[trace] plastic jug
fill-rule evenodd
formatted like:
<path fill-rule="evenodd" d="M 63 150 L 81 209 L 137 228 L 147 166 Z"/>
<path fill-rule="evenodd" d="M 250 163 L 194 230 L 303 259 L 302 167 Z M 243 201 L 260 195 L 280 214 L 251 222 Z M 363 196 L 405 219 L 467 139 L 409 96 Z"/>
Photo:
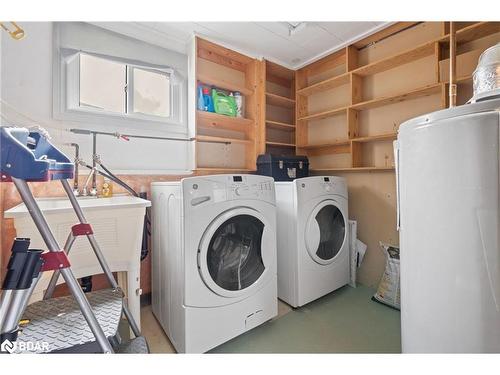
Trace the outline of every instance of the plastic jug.
<path fill-rule="evenodd" d="M 237 112 L 237 108 L 236 103 L 233 96 L 228 96 L 223 92 L 214 88 L 212 91 L 212 95 L 214 108 L 216 113 L 225 115 L 233 117 L 236 117 Z"/>
<path fill-rule="evenodd" d="M 204 110 L 210 112 L 215 112 L 214 103 L 212 96 L 210 96 L 210 93 L 209 88 L 205 87 L 203 87 L 203 92 L 204 106 Z"/>

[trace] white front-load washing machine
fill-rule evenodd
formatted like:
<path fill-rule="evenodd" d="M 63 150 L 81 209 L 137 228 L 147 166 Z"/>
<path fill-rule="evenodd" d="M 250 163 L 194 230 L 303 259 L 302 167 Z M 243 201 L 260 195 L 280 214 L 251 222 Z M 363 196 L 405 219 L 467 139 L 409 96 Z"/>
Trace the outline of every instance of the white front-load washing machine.
<path fill-rule="evenodd" d="M 350 271 L 349 265 L 348 210 L 348 203 L 346 182 L 344 178 L 331 176 L 315 176 L 297 179 L 291 182 L 275 182 L 276 193 L 278 240 L 278 297 L 282 300 L 294 307 L 302 306 L 348 284 Z"/>
<path fill-rule="evenodd" d="M 179 182 L 152 182 L 152 305 L 154 313 L 178 352 L 198 353 L 207 351 L 277 316 L 276 214 L 274 182 L 272 178 L 253 175 L 214 175 L 186 178 Z"/>

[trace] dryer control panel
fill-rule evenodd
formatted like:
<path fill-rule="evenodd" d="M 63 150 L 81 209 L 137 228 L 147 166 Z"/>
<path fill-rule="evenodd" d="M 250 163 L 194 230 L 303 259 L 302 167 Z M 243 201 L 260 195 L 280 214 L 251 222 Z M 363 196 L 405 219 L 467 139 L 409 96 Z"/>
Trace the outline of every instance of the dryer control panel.
<path fill-rule="evenodd" d="M 341 177 L 333 176 L 315 176 L 295 180 L 297 190 L 297 194 L 301 196 L 304 195 L 308 198 L 321 195 L 330 194 L 340 195 L 347 198 L 347 188 L 345 179 Z"/>

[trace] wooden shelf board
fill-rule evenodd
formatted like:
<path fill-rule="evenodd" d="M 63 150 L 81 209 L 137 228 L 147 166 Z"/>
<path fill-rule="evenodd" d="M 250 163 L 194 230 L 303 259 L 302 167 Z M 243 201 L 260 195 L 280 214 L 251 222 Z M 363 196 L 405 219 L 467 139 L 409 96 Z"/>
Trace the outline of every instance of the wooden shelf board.
<path fill-rule="evenodd" d="M 382 141 L 386 141 L 395 140 L 397 137 L 397 133 L 388 133 L 386 134 L 375 135 L 371 136 L 359 137 L 351 139 L 351 141 L 355 142 L 364 143 Z"/>
<path fill-rule="evenodd" d="M 282 96 L 267 92 L 266 93 L 266 104 L 282 107 L 289 108 L 294 108 L 295 106 L 295 100 Z"/>
<path fill-rule="evenodd" d="M 365 76 L 379 73 L 433 54 L 436 41 L 445 43 L 449 41 L 449 34 L 438 38 L 435 38 L 416 47 L 387 57 L 373 62 L 353 70 L 352 73 L 361 76 Z M 500 32 L 500 22 L 479 22 L 456 31 L 456 37 L 457 43 L 465 43 L 474 40 L 496 33 Z"/>
<path fill-rule="evenodd" d="M 226 81 L 223 79 L 219 79 L 205 75 L 200 74 L 197 78 L 199 82 L 208 85 L 214 86 L 218 88 L 223 89 L 230 91 L 237 91 L 244 95 L 249 95 L 253 94 L 253 90 L 249 89 L 244 86 L 236 84 Z"/>
<path fill-rule="evenodd" d="M 443 39 L 442 36 L 420 45 L 416 47 L 376 61 L 353 70 L 352 73 L 361 76 L 366 76 L 382 72 L 419 59 L 430 55 L 434 53 L 435 43 Z"/>
<path fill-rule="evenodd" d="M 295 144 L 286 143 L 278 142 L 266 141 L 266 145 L 270 146 L 279 147 L 295 148 Z"/>
<path fill-rule="evenodd" d="M 305 116 L 298 119 L 299 120 L 307 121 L 314 120 L 324 119 L 330 117 L 341 114 L 346 112 L 348 107 L 340 107 L 342 108 L 338 108 L 326 111 L 316 113 Z"/>
<path fill-rule="evenodd" d="M 242 132 L 247 131 L 252 124 L 253 124 L 253 120 L 244 118 L 226 116 L 210 112 L 201 111 L 197 110 L 197 128 L 214 129 L 222 129 Z"/>
<path fill-rule="evenodd" d="M 304 145 L 298 146 L 298 148 L 309 149 L 331 148 L 332 147 L 343 146 L 348 145 L 350 144 L 350 140 L 343 140 L 341 141 L 337 141 L 328 143 L 318 144 L 314 144 Z"/>
<path fill-rule="evenodd" d="M 235 172 L 253 172 L 257 171 L 254 169 L 238 168 L 234 168 L 214 167 L 198 167 L 194 169 L 194 171 L 205 172 L 215 173 L 220 172 L 224 173 Z"/>
<path fill-rule="evenodd" d="M 324 80 L 303 88 L 297 91 L 298 94 L 306 96 L 314 94 L 341 86 L 349 83 L 350 79 L 350 73 L 345 73 L 340 75 Z"/>
<path fill-rule="evenodd" d="M 297 130 L 296 129 L 295 125 L 281 122 L 269 120 L 266 120 L 266 123 L 268 127 L 280 130 L 293 131 Z"/>
<path fill-rule="evenodd" d="M 394 167 L 346 167 L 344 168 L 325 168 L 311 169 L 311 172 L 383 172 L 385 171 L 392 172 L 396 171 Z"/>
<path fill-rule="evenodd" d="M 465 43 L 469 42 L 473 40 L 479 39 L 492 34 L 500 32 L 500 22 L 479 22 L 461 29 L 456 32 L 456 37 L 457 43 Z M 447 37 L 446 41 L 449 41 L 449 37 Z"/>
<path fill-rule="evenodd" d="M 473 75 L 466 75 L 468 76 L 457 77 L 456 79 L 456 83 L 461 83 L 472 82 L 473 77 L 471 76 Z M 444 80 L 440 82 L 448 84 L 449 82 L 449 80 Z"/>
<path fill-rule="evenodd" d="M 203 135 L 197 135 L 195 139 L 196 139 L 197 142 L 216 143 L 231 143 L 249 144 L 253 143 L 251 140 L 234 138 L 222 137 Z"/>
<path fill-rule="evenodd" d="M 353 104 L 350 108 L 357 110 L 361 110 L 373 108 L 382 106 L 413 99 L 439 93 L 441 90 L 441 83 L 426 86 L 401 94 L 390 96 L 378 98 L 366 101 L 359 103 Z"/>

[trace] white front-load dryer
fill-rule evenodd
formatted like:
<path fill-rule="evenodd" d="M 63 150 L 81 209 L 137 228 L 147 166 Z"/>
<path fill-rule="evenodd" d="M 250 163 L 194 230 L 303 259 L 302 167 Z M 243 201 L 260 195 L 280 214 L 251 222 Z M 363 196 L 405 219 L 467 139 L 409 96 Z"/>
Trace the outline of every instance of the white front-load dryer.
<path fill-rule="evenodd" d="M 348 224 L 348 203 L 346 182 L 344 178 L 331 176 L 315 176 L 295 180 L 291 182 L 275 182 L 276 193 L 278 240 L 278 297 L 282 300 L 294 307 L 302 306 L 323 296 L 349 283 L 349 244 L 347 222 Z"/>
<path fill-rule="evenodd" d="M 215 175 L 187 178 L 178 183 L 161 182 L 152 184 L 153 255 L 152 264 L 152 301 L 154 313 L 178 352 L 198 353 L 207 351 L 277 316 L 276 214 L 274 180 L 268 177 L 252 175 Z"/>

